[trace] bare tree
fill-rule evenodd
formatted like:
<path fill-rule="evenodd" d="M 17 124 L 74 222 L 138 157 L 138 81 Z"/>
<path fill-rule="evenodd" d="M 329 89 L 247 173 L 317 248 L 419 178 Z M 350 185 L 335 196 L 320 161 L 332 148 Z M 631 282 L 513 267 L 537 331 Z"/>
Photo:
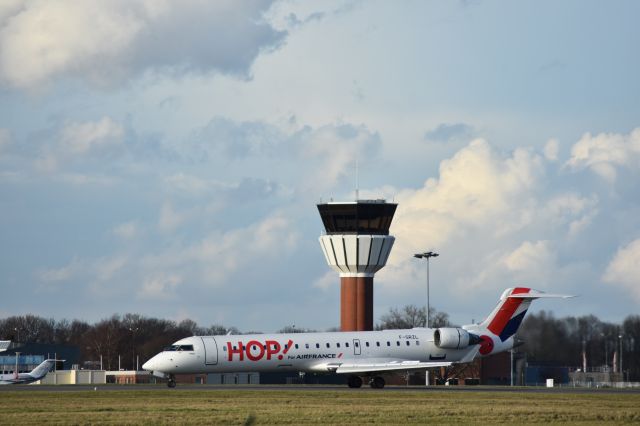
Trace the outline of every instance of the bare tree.
<path fill-rule="evenodd" d="M 401 308 L 391 308 L 389 313 L 382 315 L 381 321 L 375 328 L 379 330 L 388 329 L 408 329 L 418 327 L 425 327 L 426 323 L 426 307 L 418 307 L 414 305 L 406 305 Z M 437 311 L 431 306 L 430 326 L 436 328 L 450 326 L 449 318 L 447 313 Z"/>
<path fill-rule="evenodd" d="M 277 331 L 277 333 L 306 333 L 315 332 L 315 330 L 301 327 L 296 327 L 292 325 L 288 326 L 286 326 Z"/>

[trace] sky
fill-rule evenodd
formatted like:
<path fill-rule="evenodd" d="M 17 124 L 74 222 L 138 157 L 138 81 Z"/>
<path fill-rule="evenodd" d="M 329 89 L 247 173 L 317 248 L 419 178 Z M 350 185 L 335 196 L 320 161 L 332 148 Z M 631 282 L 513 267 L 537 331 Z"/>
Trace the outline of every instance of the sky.
<path fill-rule="evenodd" d="M 329 199 L 353 201 L 357 179 L 361 198 L 384 198 L 399 205 L 390 232 L 397 239 L 386 267 L 375 275 L 374 319 L 395 307 L 426 304 L 426 264 L 411 255 L 431 249 L 441 254 L 430 262 L 431 305 L 460 325 L 484 319 L 506 287 L 526 286 L 547 292 L 577 294 L 578 299 L 536 301 L 532 310 L 552 310 L 556 316 L 592 314 L 614 323 L 640 311 L 640 57 L 640 3 L 633 1 L 303 1 L 41 0 L 6 0 L 0 3 L 0 294 L 0 317 L 28 314 L 93 322 L 127 312 L 179 321 L 189 317 L 205 327 L 214 324 L 267 332 L 290 326 L 323 330 L 339 325 L 339 276 L 327 266 L 317 238 L 324 232 L 315 204 Z"/>

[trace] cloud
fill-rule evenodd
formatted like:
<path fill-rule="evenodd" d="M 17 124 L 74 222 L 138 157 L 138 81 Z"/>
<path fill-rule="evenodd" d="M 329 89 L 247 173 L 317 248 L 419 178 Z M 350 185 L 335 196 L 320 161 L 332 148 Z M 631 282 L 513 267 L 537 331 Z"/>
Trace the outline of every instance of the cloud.
<path fill-rule="evenodd" d="M 314 21 L 318 21 L 322 20 L 325 16 L 325 12 L 315 12 L 307 16 L 302 20 L 293 12 L 288 15 L 285 18 L 288 27 L 293 28 L 305 25 L 309 23 Z"/>
<path fill-rule="evenodd" d="M 186 212 L 179 212 L 174 209 L 173 205 L 169 202 L 165 202 L 162 207 L 160 213 L 158 224 L 161 231 L 165 232 L 169 232 L 173 231 L 187 220 L 190 215 Z"/>
<path fill-rule="evenodd" d="M 589 133 L 584 134 L 580 140 L 572 146 L 571 157 L 565 164 L 573 170 L 590 169 L 598 175 L 609 182 L 613 183 L 616 179 L 618 167 L 633 168 L 637 170 L 640 165 L 640 128 L 637 128 L 627 135 L 614 133 L 603 133 L 593 136 Z"/>
<path fill-rule="evenodd" d="M 463 123 L 456 123 L 452 124 L 442 123 L 435 128 L 426 132 L 424 136 L 425 140 L 440 142 L 448 142 L 471 138 L 474 132 L 473 126 Z"/>
<path fill-rule="evenodd" d="M 276 214 L 264 218 L 244 228 L 235 228 L 227 231 L 217 230 L 209 231 L 205 236 L 182 243 L 175 243 L 171 237 L 159 250 L 137 253 L 135 247 L 129 247 L 127 253 L 114 253 L 109 256 L 102 256 L 94 259 L 88 258 L 81 259 L 76 257 L 67 265 L 59 268 L 46 269 L 38 273 L 38 278 L 45 283 L 57 283 L 64 284 L 82 282 L 84 287 L 93 292 L 107 291 L 111 294 L 123 294 L 131 290 L 141 298 L 147 293 L 155 299 L 166 299 L 177 286 L 188 283 L 195 288 L 218 287 L 226 283 L 230 276 L 249 270 L 256 261 L 263 264 L 269 260 L 292 253 L 298 244 L 299 233 L 292 229 L 289 221 L 282 216 Z M 130 232 L 130 227 L 128 223 L 116 227 L 117 232 Z"/>
<path fill-rule="evenodd" d="M 125 255 L 117 255 L 116 256 L 99 259 L 93 263 L 92 268 L 98 281 L 104 283 L 112 282 L 117 274 L 124 270 L 128 264 L 129 260 Z"/>
<path fill-rule="evenodd" d="M 59 130 L 59 134 L 55 142 L 44 141 L 40 148 L 40 153 L 34 161 L 35 170 L 44 173 L 56 173 L 60 167 L 90 157 L 100 158 L 104 160 L 124 151 L 124 138 L 125 132 L 124 127 L 109 117 L 104 117 L 96 121 L 72 122 L 67 123 Z M 66 176 L 71 183 L 87 183 L 95 178 L 76 173 L 72 173 Z"/>
<path fill-rule="evenodd" d="M 123 142 L 124 130 L 122 126 L 114 121 L 109 117 L 104 117 L 98 121 L 92 122 L 70 123 L 63 128 L 60 136 L 59 147 L 66 153 L 73 156 L 80 156 L 88 154 L 90 152 L 111 150 L 120 146 Z"/>
<path fill-rule="evenodd" d="M 99 281 L 103 282 L 111 280 L 115 275 L 127 265 L 128 261 L 126 257 L 118 255 L 111 257 L 103 257 L 88 261 L 76 257 L 67 265 L 63 267 L 43 270 L 38 275 L 41 280 L 45 282 L 62 282 L 69 281 L 78 277 L 90 275 Z"/>
<path fill-rule="evenodd" d="M 224 159 L 235 162 L 238 167 L 244 165 L 255 171 L 268 169 L 268 177 L 277 176 L 283 169 L 303 177 L 302 182 L 298 181 L 296 186 L 303 191 L 314 191 L 320 193 L 335 186 L 337 182 L 352 173 L 356 158 L 365 160 L 376 157 L 383 143 L 379 134 L 370 130 L 367 126 L 341 122 L 321 125 L 316 127 L 306 126 L 290 126 L 285 129 L 262 121 L 249 121 L 239 122 L 222 117 L 216 117 L 196 133 L 190 142 L 184 156 L 190 159 L 212 162 Z M 192 187 L 197 182 L 191 182 Z"/>
<path fill-rule="evenodd" d="M 320 289 L 324 291 L 337 291 L 338 289 L 339 280 L 337 279 L 335 271 L 332 270 L 328 271 L 314 282 L 312 286 Z"/>
<path fill-rule="evenodd" d="M 70 279 L 75 276 L 78 272 L 82 270 L 82 266 L 80 262 L 77 258 L 74 258 L 69 264 L 65 266 L 60 268 L 56 268 L 48 269 L 41 271 L 38 274 L 39 280 L 50 283 L 66 281 Z"/>
<path fill-rule="evenodd" d="M 520 228 L 518 210 L 526 209 L 528 194 L 542 172 L 541 158 L 524 149 L 516 149 L 511 156 L 504 158 L 494 151 L 486 141 L 478 139 L 456 153 L 451 159 L 442 160 L 439 179 L 428 179 L 420 190 L 403 190 L 396 196 L 399 203 L 397 217 L 394 221 L 394 230 L 402 239 L 401 247 L 412 245 L 419 247 L 425 244 L 430 247 L 435 247 L 447 241 L 453 234 L 462 233 L 468 228 L 476 228 L 489 225 L 493 226 L 493 232 L 499 235 L 515 226 Z M 517 210 L 512 208 L 519 204 L 523 207 Z M 412 248 L 402 254 L 407 256 Z M 511 220 L 505 221 L 508 216 Z"/>
<path fill-rule="evenodd" d="M 101 0 L 91 2 L 31 0 L 13 3 L 0 11 L 0 79 L 17 88 L 34 88 L 60 77 L 80 78 L 99 85 L 118 84 L 149 71 L 175 73 L 192 72 L 220 72 L 245 78 L 249 76 L 251 64 L 261 51 L 275 48 L 281 44 L 286 34 L 275 29 L 265 22 L 263 15 L 271 5 L 271 1 L 236 2 L 231 0 L 182 2 L 173 0 L 159 1 Z"/>
<path fill-rule="evenodd" d="M 550 277 L 556 269 L 556 261 L 557 253 L 553 246 L 552 241 L 525 241 L 513 251 L 503 256 L 502 262 L 508 271 L 512 272 L 515 279 L 533 283 L 548 283 Z"/>
<path fill-rule="evenodd" d="M 557 139 L 551 139 L 545 144 L 544 149 L 544 154 L 546 159 L 550 161 L 555 161 L 558 159 L 559 143 Z"/>
<path fill-rule="evenodd" d="M 6 148 L 10 145 L 11 141 L 10 137 L 10 133 L 8 129 L 0 128 L 0 156 Z"/>
<path fill-rule="evenodd" d="M 623 247 L 619 248 L 607 267 L 603 277 L 604 281 L 628 291 L 636 301 L 640 302 L 640 239 L 636 239 Z"/>
<path fill-rule="evenodd" d="M 232 276 L 248 272 L 257 261 L 260 265 L 266 265 L 270 259 L 278 259 L 289 254 L 296 248 L 300 234 L 292 228 L 290 222 L 283 216 L 277 214 L 268 216 L 243 228 L 235 228 L 227 231 L 215 230 L 209 232 L 203 237 L 190 241 L 184 245 L 169 244 L 167 248 L 142 256 L 138 266 L 138 274 L 144 276 L 146 281 L 150 277 L 155 280 L 159 273 L 164 276 L 180 276 L 184 281 L 201 288 L 220 287 Z"/>
<path fill-rule="evenodd" d="M 139 231 L 136 222 L 131 221 L 129 222 L 122 223 L 113 228 L 113 232 L 115 235 L 124 240 L 128 240 L 132 239 L 137 236 Z"/>
<path fill-rule="evenodd" d="M 167 275 L 157 275 L 146 279 L 141 287 L 136 294 L 139 299 L 169 300 L 174 295 L 175 289 L 184 281 L 180 276 L 173 274 L 169 274 Z"/>
<path fill-rule="evenodd" d="M 581 233 L 592 221 L 598 212 L 599 197 L 594 194 L 588 197 L 582 196 L 576 193 L 565 193 L 551 197 L 545 202 L 541 210 L 541 217 L 548 221 L 548 225 L 559 226 L 569 223 L 569 229 L 568 236 L 572 237 Z"/>
<path fill-rule="evenodd" d="M 238 122 L 222 117 L 215 117 L 197 134 L 194 147 L 198 148 L 202 158 L 210 158 L 214 153 L 223 155 L 227 158 L 234 160 L 245 158 L 251 156 L 273 156 L 278 154 L 277 146 L 282 144 L 288 137 L 276 127 L 260 121 L 250 121 Z"/>
<path fill-rule="evenodd" d="M 452 297 L 468 298 L 470 288 L 496 291 L 517 284 L 534 285 L 543 289 L 551 285 L 558 285 L 557 276 L 565 285 L 585 271 L 579 265 L 581 260 L 572 256 L 574 239 L 581 242 L 599 211 L 599 197 L 561 188 L 556 179 L 560 179 L 548 165 L 546 158 L 530 149 L 518 148 L 510 152 L 501 152 L 483 139 L 473 141 L 440 164 L 439 176 L 427 180 L 421 188 L 398 190 L 386 187 L 382 192 L 394 194 L 399 206 L 390 231 L 397 239 L 387 266 L 378 274 L 384 288 L 402 293 L 418 291 L 425 266 L 411 257 L 416 251 L 435 250 L 443 255 L 434 262 L 443 275 L 448 277 L 447 293 Z"/>

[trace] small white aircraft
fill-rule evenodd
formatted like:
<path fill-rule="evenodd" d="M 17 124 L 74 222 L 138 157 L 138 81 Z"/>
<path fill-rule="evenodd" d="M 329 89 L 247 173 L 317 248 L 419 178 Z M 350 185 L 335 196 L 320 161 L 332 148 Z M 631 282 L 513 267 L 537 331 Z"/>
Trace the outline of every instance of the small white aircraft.
<path fill-rule="evenodd" d="M 16 370 L 14 373 L 8 374 L 0 374 L 0 385 L 15 384 L 24 384 L 33 382 L 44 378 L 47 374 L 54 367 L 56 360 L 54 359 L 47 359 L 28 373 L 20 373 Z"/>
<path fill-rule="evenodd" d="M 249 371 L 254 372 L 281 371 L 322 372 L 348 375 L 348 387 L 357 388 L 362 386 L 364 376 L 373 388 L 384 388 L 385 382 L 381 375 L 388 372 L 431 368 L 471 362 L 478 356 L 486 356 L 512 349 L 514 345 L 514 335 L 518 329 L 532 300 L 540 298 L 566 298 L 574 296 L 550 294 L 527 288 L 518 287 L 505 290 L 497 306 L 484 322 L 457 328 L 447 327 L 435 329 L 427 328 L 375 331 L 211 336 L 194 336 L 179 340 L 146 362 L 142 367 L 157 376 L 168 378 L 168 387 L 176 387 L 175 374 L 193 374 Z"/>

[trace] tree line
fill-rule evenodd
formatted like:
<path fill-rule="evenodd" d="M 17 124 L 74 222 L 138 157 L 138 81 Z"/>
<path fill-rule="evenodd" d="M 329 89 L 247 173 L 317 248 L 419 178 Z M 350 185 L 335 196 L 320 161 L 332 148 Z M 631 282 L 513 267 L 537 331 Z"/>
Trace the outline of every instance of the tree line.
<path fill-rule="evenodd" d="M 55 320 L 28 314 L 0 319 L 0 339 L 21 342 L 74 345 L 80 349 L 80 365 L 96 368 L 102 358 L 103 368 L 114 371 L 119 366 L 126 369 L 135 368 L 137 356 L 141 364 L 173 342 L 182 338 L 194 335 L 246 334 L 235 328 L 218 325 L 202 327 L 188 318 L 179 322 L 147 317 L 136 314 L 115 315 L 92 324 L 79 320 Z M 630 380 L 640 381 L 640 315 L 630 315 L 620 324 L 605 322 L 592 315 L 577 317 L 555 318 L 551 312 L 541 311 L 526 317 L 516 337 L 525 343 L 517 351 L 525 352 L 529 363 L 544 363 L 581 368 L 585 355 L 588 368 L 612 367 L 614 356 L 619 362 L 621 347 L 623 367 Z M 398 329 L 426 326 L 426 309 L 410 305 L 400 308 L 393 308 L 381 318 L 375 329 Z M 451 327 L 448 314 L 432 309 L 430 316 L 430 327 Z M 286 326 L 277 332 L 312 332 L 316 330 Z"/>
<path fill-rule="evenodd" d="M 214 325 L 207 327 L 201 327 L 189 319 L 178 322 L 154 318 L 150 318 L 135 314 L 116 315 L 92 324 L 79 320 L 70 321 L 65 319 L 58 321 L 28 314 L 21 316 L 13 316 L 0 320 L 0 339 L 21 342 L 73 345 L 80 349 L 80 365 L 96 368 L 102 359 L 103 368 L 114 371 L 119 365 L 124 369 L 135 368 L 139 356 L 140 365 L 171 343 L 185 337 L 195 335 L 217 335 L 230 333 L 235 334 L 240 333 L 237 329 Z"/>

